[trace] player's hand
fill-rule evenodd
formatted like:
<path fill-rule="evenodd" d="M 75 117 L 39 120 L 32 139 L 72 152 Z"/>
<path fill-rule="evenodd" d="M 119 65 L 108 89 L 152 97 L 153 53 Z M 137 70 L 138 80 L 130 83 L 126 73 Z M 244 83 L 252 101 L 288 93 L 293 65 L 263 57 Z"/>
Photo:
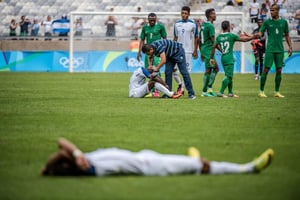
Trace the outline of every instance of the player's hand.
<path fill-rule="evenodd" d="M 210 65 L 215 65 L 215 63 L 214 59 L 210 59 Z"/>
<path fill-rule="evenodd" d="M 205 59 L 203 55 L 201 53 L 201 57 L 200 58 L 203 63 Z"/>
<path fill-rule="evenodd" d="M 192 55 L 194 59 L 197 59 L 198 57 L 198 52 L 196 51 L 194 51 Z"/>
<path fill-rule="evenodd" d="M 288 51 L 288 55 L 289 57 L 292 56 L 292 47 L 290 47 Z"/>
<path fill-rule="evenodd" d="M 86 157 L 83 155 L 79 155 L 81 156 L 76 157 L 76 163 L 77 165 L 80 169 L 85 171 L 86 170 L 90 168 L 90 164 Z"/>
<path fill-rule="evenodd" d="M 139 51 L 137 55 L 137 60 L 140 61 L 141 55 L 141 53 Z"/>

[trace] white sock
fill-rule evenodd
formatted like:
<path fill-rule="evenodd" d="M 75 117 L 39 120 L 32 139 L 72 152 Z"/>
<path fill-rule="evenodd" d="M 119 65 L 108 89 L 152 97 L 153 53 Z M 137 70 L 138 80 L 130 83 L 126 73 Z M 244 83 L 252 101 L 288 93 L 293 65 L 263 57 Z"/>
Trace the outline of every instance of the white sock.
<path fill-rule="evenodd" d="M 169 91 L 166 87 L 161 84 L 157 82 L 155 84 L 155 88 L 161 92 L 165 94 L 170 97 L 172 97 L 174 93 L 174 92 Z"/>
<path fill-rule="evenodd" d="M 179 70 L 178 69 L 174 72 L 173 73 L 173 77 L 175 81 L 176 81 L 178 85 L 181 84 L 182 84 L 179 74 Z"/>
<path fill-rule="evenodd" d="M 213 161 L 211 162 L 210 163 L 210 174 L 231 174 L 248 173 L 253 172 L 254 168 L 252 163 L 240 164 L 225 162 L 219 162 Z"/>

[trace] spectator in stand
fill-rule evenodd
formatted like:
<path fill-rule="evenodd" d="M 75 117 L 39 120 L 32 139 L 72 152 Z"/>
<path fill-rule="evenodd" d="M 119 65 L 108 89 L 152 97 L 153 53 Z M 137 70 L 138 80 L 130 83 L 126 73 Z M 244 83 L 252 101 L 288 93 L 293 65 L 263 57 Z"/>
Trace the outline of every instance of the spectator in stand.
<path fill-rule="evenodd" d="M 296 20 L 298 20 L 298 24 L 296 28 L 297 30 L 298 35 L 300 35 L 300 9 L 299 9 L 297 10 L 296 10 L 294 18 Z"/>
<path fill-rule="evenodd" d="M 269 11 L 270 10 L 271 4 L 270 0 L 267 0 L 265 1 L 266 7 Z"/>
<path fill-rule="evenodd" d="M 107 27 L 106 36 L 109 37 L 115 37 L 116 35 L 116 31 L 115 26 L 119 24 L 118 23 L 116 17 L 112 15 L 110 15 L 105 22 L 105 24 Z M 113 12 L 114 10 L 114 8 L 112 8 L 111 7 L 110 12 Z"/>
<path fill-rule="evenodd" d="M 48 15 L 46 21 L 42 21 L 41 24 L 41 26 L 45 27 L 44 28 L 44 34 L 45 40 L 51 40 L 52 34 L 52 20 L 51 16 Z"/>
<path fill-rule="evenodd" d="M 76 17 L 75 28 L 75 34 L 73 35 L 78 36 L 82 36 L 83 34 L 83 26 L 82 19 L 83 18 L 79 17 L 77 19 Z"/>
<path fill-rule="evenodd" d="M 130 27 L 131 31 L 131 34 L 132 40 L 138 40 L 139 32 L 139 31 L 142 27 L 143 26 L 143 22 L 140 21 L 139 17 L 133 17 L 133 21 L 134 20 L 131 25 Z"/>
<path fill-rule="evenodd" d="M 267 19 L 267 16 L 269 11 L 266 4 L 264 3 L 262 3 L 260 11 L 260 19 L 264 20 L 263 21 Z"/>
<path fill-rule="evenodd" d="M 259 11 L 259 3 L 255 0 L 252 1 L 254 2 L 250 3 L 249 14 L 251 19 L 251 23 L 257 23 L 257 20 L 260 12 Z"/>
<path fill-rule="evenodd" d="M 37 18 L 34 19 L 32 24 L 30 24 L 31 36 L 33 36 L 32 40 L 35 38 L 34 37 L 38 36 L 40 26 L 38 22 Z M 38 40 L 38 38 L 36 38 L 34 39 Z"/>
<path fill-rule="evenodd" d="M 287 1 L 285 0 L 273 0 L 273 3 L 279 5 L 280 9 L 284 8 L 283 7 L 283 4 Z"/>
<path fill-rule="evenodd" d="M 17 24 L 15 19 L 12 19 L 10 23 L 9 29 L 10 29 L 9 35 L 12 36 L 16 36 L 16 30 L 18 25 Z M 16 38 L 13 38 L 14 41 Z"/>
<path fill-rule="evenodd" d="M 243 6 L 243 0 L 235 0 L 236 5 L 241 6 Z"/>
<path fill-rule="evenodd" d="M 21 21 L 19 22 L 20 30 L 20 36 L 27 36 L 29 32 L 28 30 L 29 26 L 31 23 L 29 19 L 27 18 L 24 17 L 26 16 L 21 16 Z"/>
<path fill-rule="evenodd" d="M 64 41 L 65 40 L 67 40 L 68 34 L 70 30 L 70 22 L 68 18 L 67 20 L 67 15 L 63 14 L 65 15 L 62 15 L 61 19 L 54 20 L 52 23 L 53 32 L 56 33 L 58 33 L 58 36 L 61 37 L 59 40 L 62 40 L 62 37 L 65 37 Z"/>

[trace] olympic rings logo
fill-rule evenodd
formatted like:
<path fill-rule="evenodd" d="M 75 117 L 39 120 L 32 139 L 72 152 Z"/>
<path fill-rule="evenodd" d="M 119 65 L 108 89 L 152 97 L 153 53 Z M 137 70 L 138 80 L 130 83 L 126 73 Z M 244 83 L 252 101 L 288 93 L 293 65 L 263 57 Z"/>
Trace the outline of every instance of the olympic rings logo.
<path fill-rule="evenodd" d="M 73 68 L 75 69 L 77 68 L 84 63 L 84 58 L 82 57 L 76 57 L 78 58 L 73 58 Z M 59 59 L 59 63 L 65 68 L 69 68 L 69 58 L 65 57 L 62 57 Z"/>

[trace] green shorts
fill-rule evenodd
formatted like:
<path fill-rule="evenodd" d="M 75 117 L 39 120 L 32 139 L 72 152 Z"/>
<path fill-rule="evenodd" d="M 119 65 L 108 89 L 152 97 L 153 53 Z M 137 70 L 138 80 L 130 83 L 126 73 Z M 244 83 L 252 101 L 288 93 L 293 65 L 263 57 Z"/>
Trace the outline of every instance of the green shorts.
<path fill-rule="evenodd" d="M 211 65 L 210 62 L 210 58 L 209 57 L 205 57 L 204 61 L 205 63 L 205 68 L 215 68 L 215 65 Z M 216 61 L 214 58 L 215 62 L 216 62 Z"/>
<path fill-rule="evenodd" d="M 156 66 L 160 63 L 160 57 L 154 56 L 153 59 L 153 65 Z M 148 60 L 148 55 L 145 55 L 144 65 L 146 69 L 147 68 L 148 68 L 149 65 Z"/>
<path fill-rule="evenodd" d="M 266 52 L 265 55 L 264 62 L 264 66 L 267 68 L 271 68 L 273 64 L 273 62 L 275 63 L 275 67 L 278 68 L 282 68 L 284 65 L 284 52 L 280 53 L 274 53 Z"/>

